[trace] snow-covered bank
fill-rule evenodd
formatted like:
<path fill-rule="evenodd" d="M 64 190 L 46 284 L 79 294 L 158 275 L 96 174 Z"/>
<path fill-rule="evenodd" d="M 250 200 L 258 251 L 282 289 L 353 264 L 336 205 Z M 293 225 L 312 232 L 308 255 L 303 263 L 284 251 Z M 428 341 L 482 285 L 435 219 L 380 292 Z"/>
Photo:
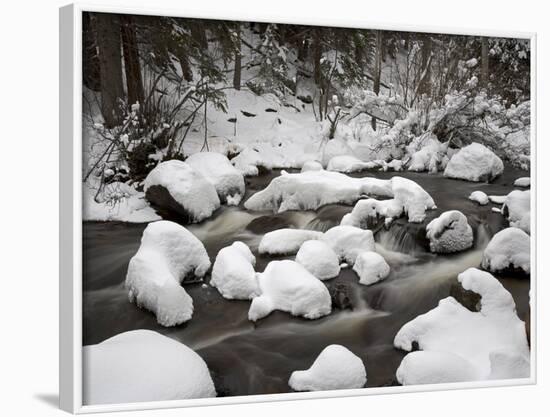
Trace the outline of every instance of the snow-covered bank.
<path fill-rule="evenodd" d="M 294 371 L 291 375 L 289 382 L 290 387 L 296 391 L 316 391 L 342 389 L 351 389 L 362 388 L 366 384 L 367 378 L 365 367 L 361 359 L 343 346 L 339 345 L 329 345 L 322 351 L 308 370 L 300 371 Z"/>
<path fill-rule="evenodd" d="M 83 347 L 83 399 L 85 404 L 93 405 L 106 404 L 116 404 L 151 401 L 162 401 L 212 397 L 216 396 L 215 388 L 206 364 L 200 356 L 183 344 L 151 330 L 136 330 L 119 334 L 98 344 Z"/>
<path fill-rule="evenodd" d="M 174 326 L 191 319 L 193 312 L 193 300 L 181 285 L 182 281 L 190 276 L 198 278 L 202 278 L 209 269 L 211 264 L 203 244 L 195 236 L 182 226 L 169 221 L 158 221 L 149 224 L 143 232 L 140 248 L 130 261 L 128 268 L 125 284 L 130 302 L 135 302 L 138 306 L 149 310 L 155 314 L 159 324 L 166 326 Z"/>
<path fill-rule="evenodd" d="M 396 347 L 410 352 L 415 342 L 423 353 L 414 352 L 406 356 L 396 374 L 400 383 L 407 384 L 453 382 L 457 381 L 528 377 L 530 372 L 529 361 L 530 355 L 524 322 L 518 318 L 514 301 L 510 293 L 490 273 L 471 268 L 458 275 L 458 280 L 464 289 L 475 292 L 481 296 L 481 307 L 479 311 L 470 311 L 451 296 L 441 300 L 436 308 L 404 325 L 395 336 L 394 343 Z"/>

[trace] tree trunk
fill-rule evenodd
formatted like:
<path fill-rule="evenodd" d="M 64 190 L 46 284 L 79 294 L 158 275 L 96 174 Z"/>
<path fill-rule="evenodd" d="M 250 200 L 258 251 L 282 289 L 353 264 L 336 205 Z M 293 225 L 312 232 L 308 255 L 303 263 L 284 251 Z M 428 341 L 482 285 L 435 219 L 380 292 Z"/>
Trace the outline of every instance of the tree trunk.
<path fill-rule="evenodd" d="M 313 35 L 313 53 L 314 79 L 315 83 L 320 87 L 322 83 L 321 65 L 322 50 L 321 47 L 320 32 L 319 34 L 320 29 L 316 28 L 315 27 Z"/>
<path fill-rule="evenodd" d="M 101 87 L 99 59 L 97 53 L 97 44 L 92 16 L 89 12 L 85 12 L 82 14 L 83 38 L 83 44 L 82 51 L 83 55 L 82 59 L 83 65 L 83 82 L 84 86 L 94 91 L 99 92 Z"/>
<path fill-rule="evenodd" d="M 481 83 L 482 87 L 487 88 L 488 84 L 489 76 L 489 65 L 488 42 L 488 37 L 482 37 L 481 40 Z"/>
<path fill-rule="evenodd" d="M 383 36 L 380 30 L 376 30 L 376 46 L 375 65 L 373 77 L 373 91 L 377 96 L 380 92 L 381 74 L 383 47 Z M 374 131 L 376 129 L 377 121 L 376 117 L 371 117 L 371 125 Z"/>
<path fill-rule="evenodd" d="M 137 103 L 143 104 L 144 96 L 141 69 L 139 58 L 135 29 L 132 15 L 120 15 L 121 31 L 121 35 L 125 68 L 128 103 L 130 105 Z"/>
<path fill-rule="evenodd" d="M 234 73 L 233 82 L 233 86 L 236 90 L 240 90 L 241 86 L 241 41 L 240 24 L 237 24 L 237 42 L 238 44 L 235 53 Z"/>
<path fill-rule="evenodd" d="M 431 91 L 431 71 L 430 71 L 432 47 L 432 39 L 430 35 L 427 34 L 423 35 L 422 58 L 422 66 L 421 77 L 419 81 L 419 85 L 418 92 L 419 95 L 425 94 L 429 95 Z"/>
<path fill-rule="evenodd" d="M 120 30 L 120 23 L 118 15 L 103 13 L 98 13 L 96 16 L 96 22 L 99 60 L 100 66 L 101 88 L 101 108 L 106 127 L 110 128 L 116 126 L 120 121 L 121 113 L 118 101 L 124 98 L 122 70 Z"/>

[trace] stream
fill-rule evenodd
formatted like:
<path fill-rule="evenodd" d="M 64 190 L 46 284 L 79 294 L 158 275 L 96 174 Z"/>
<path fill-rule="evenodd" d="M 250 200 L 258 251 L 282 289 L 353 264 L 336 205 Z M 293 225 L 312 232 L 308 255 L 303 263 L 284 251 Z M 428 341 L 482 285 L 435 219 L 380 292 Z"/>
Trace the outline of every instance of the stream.
<path fill-rule="evenodd" d="M 288 380 L 292 371 L 308 368 L 323 348 L 330 344 L 341 344 L 363 359 L 367 370 L 367 387 L 396 385 L 395 372 L 406 352 L 393 348 L 393 339 L 398 330 L 407 322 L 435 307 L 440 299 L 449 296 L 458 274 L 469 267 L 478 267 L 484 250 L 493 234 L 508 226 L 502 215 L 491 210 L 494 204 L 481 206 L 467 199 L 471 192 L 479 189 L 490 195 L 505 195 L 514 189 L 513 180 L 530 174 L 507 166 L 502 176 L 490 184 L 468 182 L 446 178 L 441 174 L 401 172 L 365 172 L 351 176 L 370 176 L 383 179 L 400 176 L 413 180 L 430 193 L 439 208 L 429 211 L 424 224 L 410 224 L 403 218 L 395 221 L 387 230 L 383 228 L 376 232 L 377 251 L 382 254 L 391 267 L 391 273 L 385 281 L 369 286 L 359 285 L 357 275 L 350 269 L 343 269 L 337 278 L 323 282 L 330 288 L 344 288 L 350 298 L 353 310 L 335 310 L 328 316 L 312 321 L 276 311 L 254 324 L 247 319 L 250 301 L 230 301 L 222 298 L 216 289 L 199 283 L 184 285 L 193 299 L 195 309 L 192 320 L 182 325 L 170 328 L 159 326 L 153 314 L 128 302 L 124 284 L 128 262 L 138 249 L 142 233 L 146 225 L 117 222 L 83 222 L 83 345 L 95 344 L 122 332 L 138 329 L 151 329 L 180 341 L 195 350 L 206 362 L 211 372 L 219 396 L 290 392 Z M 352 206 L 334 204 L 322 207 L 316 211 L 274 213 L 246 211 L 242 204 L 237 207 L 222 207 L 207 221 L 186 227 L 202 241 L 213 263 L 219 250 L 237 240 L 245 242 L 257 257 L 256 271 L 263 271 L 269 260 L 286 258 L 258 255 L 258 245 L 265 232 L 285 227 L 304 228 L 323 231 L 339 223 L 343 215 L 351 211 Z M 474 231 L 475 243 L 471 249 L 454 255 L 433 255 L 426 249 L 425 225 L 433 218 L 450 209 L 460 210 L 467 216 Z M 524 319 L 529 309 L 529 279 L 513 276 L 499 276 L 500 281 L 514 297 L 519 317 Z M 243 202 L 252 194 L 266 187 L 280 170 L 247 179 L 247 191 Z"/>

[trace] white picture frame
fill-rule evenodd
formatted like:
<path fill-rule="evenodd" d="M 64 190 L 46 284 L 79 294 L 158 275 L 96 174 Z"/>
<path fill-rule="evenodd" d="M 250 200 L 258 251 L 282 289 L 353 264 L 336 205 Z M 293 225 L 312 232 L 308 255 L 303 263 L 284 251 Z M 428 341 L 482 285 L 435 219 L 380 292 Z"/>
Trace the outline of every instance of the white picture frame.
<path fill-rule="evenodd" d="M 83 405 L 82 396 L 82 197 L 81 193 L 82 175 L 82 35 L 82 13 L 86 11 L 154 15 L 265 22 L 274 21 L 271 17 L 258 12 L 242 15 L 215 14 L 201 15 L 189 15 L 183 10 L 164 10 L 152 7 L 135 8 L 112 6 L 100 6 L 83 3 L 76 3 L 61 8 L 59 13 L 60 23 L 59 37 L 60 57 L 60 217 L 60 286 L 59 290 L 60 302 L 59 376 L 60 380 L 60 406 L 63 410 L 77 414 L 113 411 L 141 410 L 259 402 L 404 393 L 536 384 L 537 343 L 536 316 L 537 291 L 536 228 L 536 191 L 531 196 L 532 217 L 531 276 L 531 374 L 529 378 L 506 380 L 413 386 L 403 386 L 348 390 L 246 396 L 106 405 Z M 359 27 L 378 29 L 523 38 L 531 41 L 531 70 L 532 118 L 536 119 L 536 34 L 478 30 L 472 31 L 453 28 L 377 25 L 364 21 Z M 327 26 L 358 27 L 357 22 L 341 21 L 297 21 L 290 17 L 276 20 L 281 23 L 309 24 Z M 531 132 L 531 188 L 537 190 L 536 128 L 534 123 Z"/>

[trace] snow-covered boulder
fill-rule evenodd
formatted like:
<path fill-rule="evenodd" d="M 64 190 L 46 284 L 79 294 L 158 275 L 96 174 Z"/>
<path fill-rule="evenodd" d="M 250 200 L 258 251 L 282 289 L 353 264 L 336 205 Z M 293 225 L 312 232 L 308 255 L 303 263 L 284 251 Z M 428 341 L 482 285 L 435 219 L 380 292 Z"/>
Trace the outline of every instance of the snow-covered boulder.
<path fill-rule="evenodd" d="M 191 319 L 193 312 L 193 300 L 180 284 L 188 277 L 202 278 L 209 269 L 211 264 L 207 253 L 201 241 L 196 238 L 192 233 L 182 226 L 170 221 L 158 221 L 149 224 L 143 232 L 140 247 L 129 263 L 125 284 L 130 302 L 134 302 L 139 306 L 153 312 L 156 316 L 158 323 L 164 326 L 174 326 Z"/>
<path fill-rule="evenodd" d="M 473 232 L 471 227 L 468 223 L 466 216 L 458 210 L 452 210 L 443 213 L 438 217 L 432 220 L 426 227 L 426 236 L 430 242 L 430 251 L 437 253 L 449 253 L 462 251 L 470 248 L 473 244 Z"/>
<path fill-rule="evenodd" d="M 353 389 L 362 388 L 365 386 L 367 379 L 366 369 L 361 359 L 343 346 L 339 345 L 329 345 L 322 351 L 308 370 L 294 371 L 289 380 L 289 386 L 296 391 L 317 391 L 343 389 Z"/>
<path fill-rule="evenodd" d="M 466 180 L 471 181 L 490 181 L 502 174 L 504 167 L 502 160 L 490 150 L 484 146 L 478 143 L 472 143 L 453 155 L 446 167 L 444 174 L 446 177 Z"/>
<path fill-rule="evenodd" d="M 506 196 L 502 212 L 507 219 L 512 227 L 517 227 L 523 230 L 530 235 L 530 190 L 522 191 L 518 190 L 514 190 Z"/>
<path fill-rule="evenodd" d="M 323 234 L 322 232 L 312 230 L 284 228 L 272 231 L 265 234 L 261 239 L 258 250 L 260 254 L 279 255 L 287 255 L 296 254 L 304 242 L 311 240 L 317 240 L 322 238 Z"/>
<path fill-rule="evenodd" d="M 365 285 L 370 285 L 385 279 L 390 274 L 390 267 L 382 256 L 376 252 L 369 251 L 358 254 L 353 269 L 359 277 L 359 283 Z"/>
<path fill-rule="evenodd" d="M 263 190 L 254 194 L 246 201 L 245 206 L 248 210 L 272 210 L 276 212 L 282 212 L 290 210 L 315 210 L 322 206 L 335 203 L 352 204 L 365 196 L 377 196 L 394 198 L 396 206 L 401 207 L 401 213 L 407 214 L 410 222 L 422 222 L 425 217 L 425 211 L 436 207 L 432 198 L 423 188 L 413 181 L 400 177 L 395 177 L 385 180 L 370 177 L 360 178 L 353 178 L 341 173 L 326 171 L 308 171 L 295 174 L 283 173 L 278 177 L 274 178 L 268 186 Z"/>
<path fill-rule="evenodd" d="M 395 347 L 408 351 L 412 351 L 415 341 L 424 353 L 420 354 L 415 352 L 406 356 L 396 374 L 401 384 L 452 382 L 467 380 L 484 380 L 498 378 L 508 378 L 529 377 L 529 361 L 530 355 L 524 322 L 518 318 L 513 298 L 500 282 L 489 273 L 474 268 L 470 268 L 458 275 L 458 280 L 464 289 L 475 292 L 481 296 L 480 311 L 470 311 L 452 297 L 443 298 L 437 307 L 405 324 L 398 332 L 394 340 Z"/>
<path fill-rule="evenodd" d="M 327 230 L 322 237 L 322 241 L 328 244 L 338 256 L 340 260 L 350 265 L 354 265 L 357 257 L 363 251 L 375 251 L 375 243 L 372 231 L 368 230 L 364 230 L 353 226 L 340 225 Z"/>
<path fill-rule="evenodd" d="M 146 198 L 159 212 L 171 214 L 175 213 L 183 218 L 183 220 L 190 223 L 199 222 L 211 216 L 214 211 L 220 207 L 220 201 L 215 188 L 203 175 L 184 162 L 176 160 L 170 160 L 159 164 L 149 173 L 144 182 L 144 189 Z"/>
<path fill-rule="evenodd" d="M 353 156 L 349 155 L 342 155 L 331 158 L 327 165 L 327 170 L 332 171 L 346 173 L 357 172 L 373 168 L 378 165 L 371 162 L 364 162 L 357 158 Z"/>
<path fill-rule="evenodd" d="M 295 260 L 307 269 L 311 273 L 318 278 L 322 280 L 330 279 L 338 276 L 340 271 L 339 258 L 329 245 L 323 241 L 315 240 L 308 240 L 302 244 L 296 256 Z"/>
<path fill-rule="evenodd" d="M 195 170 L 204 176 L 204 178 L 214 186 L 221 202 L 230 205 L 238 205 L 244 195 L 245 189 L 245 184 L 243 174 L 234 167 L 226 156 L 215 152 L 198 152 L 188 157 L 185 162 Z"/>
<path fill-rule="evenodd" d="M 370 198 L 368 199 L 359 200 L 355 205 L 351 212 L 343 216 L 340 224 L 358 227 L 364 229 L 368 229 L 370 220 L 380 217 L 386 218 L 388 222 L 395 218 L 400 217 L 403 212 L 403 208 L 396 199 L 380 200 Z"/>
<path fill-rule="evenodd" d="M 445 156 L 446 146 L 438 141 L 437 138 L 433 137 L 421 148 L 412 154 L 408 166 L 408 171 L 421 172 L 428 171 L 432 173 L 437 173 L 442 164 L 443 160 Z"/>
<path fill-rule="evenodd" d="M 521 229 L 513 227 L 509 227 L 495 234 L 487 246 L 483 254 L 482 263 L 482 268 L 494 272 L 500 272 L 509 269 L 521 269 L 528 274 L 530 273 L 530 236 Z"/>
<path fill-rule="evenodd" d="M 301 169 L 301 172 L 314 171 L 319 171 L 323 170 L 323 168 L 322 164 L 318 161 L 306 161 L 303 165 Z"/>
<path fill-rule="evenodd" d="M 443 383 L 463 382 L 474 381 L 478 379 L 478 372 L 474 365 L 469 361 L 458 355 L 449 352 L 427 351 L 413 351 L 404 357 L 396 372 L 396 377 L 399 383 L 403 385 L 413 385 Z"/>
<path fill-rule="evenodd" d="M 203 398 L 216 396 L 215 388 L 206 364 L 200 356 L 182 343 L 150 330 L 136 330 L 119 334 L 98 344 L 83 346 L 83 403 L 93 405 Z"/>
<path fill-rule="evenodd" d="M 315 319 L 330 314 L 331 310 L 331 298 L 327 288 L 319 279 L 306 270 L 303 266 L 296 262 L 287 260 L 269 262 L 263 273 L 257 273 L 260 295 L 253 299 L 249 311 L 248 316 L 251 321 L 256 321 L 265 317 L 275 310 L 284 311 L 296 316 L 302 316 L 308 319 Z"/>
<path fill-rule="evenodd" d="M 487 205 L 489 202 L 489 198 L 485 192 L 481 191 L 475 191 L 470 194 L 469 199 L 476 202 L 480 205 Z"/>
<path fill-rule="evenodd" d="M 240 172 L 245 176 L 257 176 L 259 172 L 258 166 L 263 166 L 263 161 L 259 152 L 250 148 L 245 148 L 236 156 L 231 160 L 232 165 Z"/>
<path fill-rule="evenodd" d="M 496 204 L 504 204 L 505 200 L 506 202 L 506 195 L 489 195 L 488 197 L 491 203 Z"/>
<path fill-rule="evenodd" d="M 259 292 L 254 268 L 256 260 L 254 256 L 247 245 L 242 242 L 238 241 L 231 245 L 220 250 L 218 253 L 212 269 L 212 277 L 209 284 L 217 288 L 222 296 L 227 299 L 251 299 L 260 293 Z"/>
<path fill-rule="evenodd" d="M 519 187 L 523 187 L 525 188 L 530 187 L 530 177 L 522 177 L 517 179 L 516 179 L 514 183 L 514 186 Z"/>

